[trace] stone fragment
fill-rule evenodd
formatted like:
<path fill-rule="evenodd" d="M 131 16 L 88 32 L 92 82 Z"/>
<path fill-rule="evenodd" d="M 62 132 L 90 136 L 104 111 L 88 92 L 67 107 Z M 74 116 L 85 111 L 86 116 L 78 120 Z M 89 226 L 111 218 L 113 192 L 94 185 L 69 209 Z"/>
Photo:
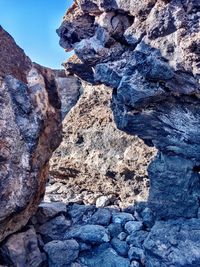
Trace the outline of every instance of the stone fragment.
<path fill-rule="evenodd" d="M 80 205 L 75 203 L 74 205 L 68 206 L 68 214 L 69 214 L 71 218 L 73 223 L 76 224 L 82 224 L 86 223 L 90 220 L 92 216 L 96 211 L 97 210 L 95 206 L 84 205 Z"/>
<path fill-rule="evenodd" d="M 64 267 L 69 266 L 72 262 L 76 260 L 79 254 L 79 245 L 75 240 L 71 240 L 59 241 L 55 240 L 45 244 L 44 249 L 48 256 L 48 266 L 51 267 Z"/>
<path fill-rule="evenodd" d="M 102 208 L 107 206 L 108 204 L 109 206 L 110 200 L 108 196 L 102 196 L 100 197 L 96 200 L 96 207 L 99 208 L 101 207 Z"/>
<path fill-rule="evenodd" d="M 109 232 L 111 237 L 117 237 L 122 231 L 123 233 L 123 228 L 121 224 L 119 223 L 111 223 L 108 227 Z"/>
<path fill-rule="evenodd" d="M 66 206 L 67 205 L 61 202 L 57 202 L 49 203 L 42 202 L 39 206 L 37 212 L 35 216 L 38 222 L 38 223 L 42 224 L 49 220 L 50 219 L 57 216 L 61 214 L 65 214 L 67 210 Z"/>
<path fill-rule="evenodd" d="M 128 254 L 129 247 L 126 242 L 127 241 L 121 241 L 121 240 L 117 238 L 113 238 L 110 243 L 111 243 L 112 246 L 115 251 L 121 256 L 122 256 L 126 257 Z"/>
<path fill-rule="evenodd" d="M 60 216 L 54 218 L 41 225 L 37 230 L 37 232 L 41 234 L 42 238 L 45 243 L 49 242 L 53 240 L 63 240 L 64 238 L 65 233 L 69 228 L 71 225 L 71 221 L 66 219 L 64 215 L 60 215 Z"/>
<path fill-rule="evenodd" d="M 112 216 L 112 222 L 115 223 L 119 223 L 123 225 L 123 227 L 126 223 L 130 221 L 134 221 L 135 219 L 132 214 L 123 212 L 118 212 L 120 213 L 114 213 Z"/>
<path fill-rule="evenodd" d="M 94 224 L 99 225 L 108 226 L 110 222 L 111 218 L 111 213 L 109 209 L 105 209 L 99 208 L 91 217 L 91 219 L 89 221 L 90 224 Z"/>
<path fill-rule="evenodd" d="M 128 244 L 133 245 L 131 246 L 142 248 L 144 240 L 146 239 L 149 233 L 150 232 L 148 232 L 141 230 L 139 231 L 133 232 L 131 235 L 127 236 L 126 240 Z"/>
<path fill-rule="evenodd" d="M 83 226 L 77 226 L 66 232 L 65 236 L 63 237 L 66 239 L 74 238 L 82 242 L 85 242 L 91 244 L 100 244 L 105 242 L 109 242 L 110 238 L 108 232 L 103 226 L 97 225 L 85 225 Z"/>
<path fill-rule="evenodd" d="M 130 263 L 128 259 L 120 256 L 111 248 L 109 247 L 100 247 L 90 252 L 89 252 L 82 257 L 80 259 L 81 263 L 82 263 L 88 267 L 100 266 L 103 267 L 114 267 L 112 266 L 119 267 L 129 267 L 130 265 Z"/>

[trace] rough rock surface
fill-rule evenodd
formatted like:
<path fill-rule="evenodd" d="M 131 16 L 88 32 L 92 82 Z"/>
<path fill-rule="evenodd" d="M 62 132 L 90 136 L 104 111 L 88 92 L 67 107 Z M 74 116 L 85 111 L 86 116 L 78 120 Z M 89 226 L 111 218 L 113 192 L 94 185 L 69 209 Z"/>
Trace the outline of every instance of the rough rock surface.
<path fill-rule="evenodd" d="M 62 128 L 61 123 L 61 102 L 59 96 L 60 92 L 64 93 L 68 89 L 62 86 L 62 82 L 55 80 L 59 77 L 63 79 L 64 71 L 56 71 L 34 64 L 15 43 L 10 35 L 0 28 L 0 108 L 1 112 L 0 127 L 0 240 L 3 240 L 9 234 L 18 230 L 27 223 L 30 217 L 36 210 L 44 194 L 49 167 L 48 163 L 53 151 L 57 148 L 61 141 Z M 78 90 L 73 96 L 74 101 L 71 105 L 76 101 L 79 95 Z M 66 111 L 70 109 L 69 104 L 67 109 L 63 108 Z"/>
<path fill-rule="evenodd" d="M 135 260 L 139 264 L 144 261 L 143 256 L 144 252 L 143 247 L 144 239 L 144 233 L 148 234 L 147 228 L 142 224 L 142 217 L 137 220 L 134 215 L 136 209 L 132 209 L 133 214 L 119 211 L 115 209 L 111 208 L 104 209 L 93 206 L 89 206 L 76 204 L 69 204 L 64 207 L 64 203 L 41 203 L 37 212 L 31 219 L 26 227 L 20 233 L 14 234 L 3 242 L 0 246 L 0 265 L 16 267 L 32 266 L 37 267 L 45 266 L 54 267 L 122 267 L 131 267 L 131 261 Z M 138 229 L 136 234 L 136 239 L 140 239 L 139 245 L 135 244 L 134 250 L 130 241 L 130 233 L 126 230 L 125 223 L 133 221 L 142 225 L 142 230 Z M 113 223 L 118 226 L 119 231 L 113 231 Z M 68 226 L 64 228 L 63 224 L 64 220 L 68 222 Z M 123 241 L 118 238 L 124 234 Z M 142 251 L 142 259 L 138 253 Z M 129 260 L 128 256 L 131 250 L 131 256 Z M 47 236 L 52 236 L 48 240 Z"/>
<path fill-rule="evenodd" d="M 140 267 L 144 266 L 149 267 L 195 267 L 200 266 L 200 219 L 195 218 L 191 219 L 182 219 L 163 221 L 152 222 L 153 227 L 147 227 L 143 216 L 146 211 L 146 205 L 140 206 L 134 206 L 131 213 L 118 211 L 112 208 L 98 209 L 94 206 L 71 204 L 64 207 L 62 203 L 57 203 L 55 208 L 55 203 L 42 203 L 39 207 L 38 211 L 34 217 L 32 217 L 25 229 L 7 238 L 0 246 L 0 265 L 16 267 L 76 267 Z M 55 227 L 55 221 L 59 222 L 61 217 L 70 222 L 67 228 Z M 53 229 L 55 238 L 48 240 L 39 229 L 46 229 L 46 234 L 51 235 Z M 131 232 L 127 224 L 140 225 Z M 96 213 L 104 220 L 104 224 L 98 224 Z M 105 210 L 110 216 L 105 218 Z M 52 218 L 52 210 L 55 216 Z M 44 214 L 40 212 L 45 210 Z M 45 226 L 47 221 L 48 227 Z"/>
<path fill-rule="evenodd" d="M 52 177 L 47 188 L 45 200 L 71 202 L 75 202 L 82 201 L 86 204 L 95 204 L 102 207 L 112 204 L 122 207 L 126 207 L 133 204 L 134 200 L 141 201 L 146 201 L 148 197 L 148 186 L 147 167 L 155 153 L 155 149 L 147 146 L 137 136 L 130 136 L 118 130 L 115 125 L 110 107 L 110 103 L 112 91 L 105 86 L 93 86 L 87 83 L 83 83 L 84 92 L 77 104 L 66 117 L 63 123 L 63 140 L 60 146 L 54 153 L 50 163 L 50 174 Z"/>
<path fill-rule="evenodd" d="M 199 174 L 200 143 L 198 127 L 200 120 L 199 103 L 200 55 L 199 51 L 200 15 L 200 2 L 196 0 L 174 0 L 168 1 L 158 0 L 128 1 L 114 0 L 110 1 L 102 0 L 77 0 L 71 9 L 65 16 L 62 24 L 58 31 L 60 38 L 60 44 L 67 50 L 74 50 L 84 66 L 91 69 L 88 73 L 90 80 L 96 83 L 104 83 L 113 89 L 112 108 L 117 126 L 122 130 L 132 135 L 137 135 L 149 145 L 158 148 L 159 152 L 155 160 L 149 167 L 150 184 L 149 205 L 158 218 L 174 218 L 175 214 L 179 217 L 193 217 L 197 216 L 200 195 Z M 65 68 L 83 78 L 79 62 L 77 69 L 76 64 L 67 63 Z"/>

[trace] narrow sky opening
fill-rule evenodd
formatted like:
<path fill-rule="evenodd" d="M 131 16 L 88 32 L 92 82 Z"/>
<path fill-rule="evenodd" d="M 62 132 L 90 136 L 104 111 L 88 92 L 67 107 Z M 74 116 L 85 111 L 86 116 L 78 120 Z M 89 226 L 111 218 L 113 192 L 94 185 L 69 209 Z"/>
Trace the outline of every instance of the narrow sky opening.
<path fill-rule="evenodd" d="M 33 61 L 45 66 L 53 68 L 61 68 L 61 65 L 70 55 L 64 51 L 64 49 L 59 46 L 59 38 L 55 30 L 59 27 L 66 9 L 70 7 L 73 1 L 71 0 L 23 0 L 0 0 L 0 24 L 4 29 L 10 33 L 17 43 Z"/>

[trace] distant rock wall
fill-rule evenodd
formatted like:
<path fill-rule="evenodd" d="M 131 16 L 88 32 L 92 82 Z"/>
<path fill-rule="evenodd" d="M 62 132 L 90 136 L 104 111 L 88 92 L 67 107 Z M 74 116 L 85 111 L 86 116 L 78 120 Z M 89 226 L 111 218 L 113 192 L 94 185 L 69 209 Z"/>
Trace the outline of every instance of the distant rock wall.
<path fill-rule="evenodd" d="M 54 201 L 75 202 L 82 201 L 86 204 L 109 205 L 115 204 L 121 207 L 126 207 L 131 205 L 136 201 L 146 201 L 148 197 L 149 180 L 147 174 L 147 166 L 155 154 L 156 150 L 145 145 L 142 140 L 135 136 L 131 136 L 117 129 L 114 122 L 112 112 L 110 107 L 111 103 L 112 91 L 107 86 L 96 86 L 83 82 L 83 93 L 77 104 L 66 117 L 63 123 L 63 140 L 61 144 L 54 154 L 50 162 L 51 167 L 50 172 L 51 178 L 50 183 L 47 187 L 46 195 L 47 199 Z"/>
<path fill-rule="evenodd" d="M 200 164 L 200 140 L 199 136 L 200 112 L 199 88 L 200 70 L 199 36 L 200 28 L 200 4 L 198 0 L 174 0 L 168 1 L 158 0 L 130 1 L 116 0 L 109 1 L 103 0 L 77 0 L 65 16 L 62 24 L 58 31 L 60 38 L 60 43 L 67 51 L 74 50 L 80 61 L 74 63 L 70 62 L 65 65 L 66 69 L 95 84 L 102 83 L 113 89 L 112 108 L 118 128 L 132 135 L 137 135 L 150 146 L 155 146 L 159 151 L 158 155 L 149 168 L 150 183 L 149 206 L 155 213 L 157 218 L 164 219 L 183 217 L 196 217 L 199 208 L 200 184 L 199 168 Z M 87 66 L 87 75 L 84 74 Z"/>

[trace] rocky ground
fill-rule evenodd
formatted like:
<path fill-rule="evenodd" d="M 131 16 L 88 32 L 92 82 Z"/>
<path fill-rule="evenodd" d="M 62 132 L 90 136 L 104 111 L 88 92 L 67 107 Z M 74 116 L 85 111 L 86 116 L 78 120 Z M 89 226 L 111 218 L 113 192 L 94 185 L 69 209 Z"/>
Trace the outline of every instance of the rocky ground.
<path fill-rule="evenodd" d="M 199 252 L 200 246 L 199 242 L 200 236 L 200 218 L 163 221 L 154 221 L 154 217 L 150 209 L 143 203 L 130 207 L 122 212 L 115 208 L 110 207 L 104 208 L 97 208 L 91 205 L 68 204 L 67 206 L 63 203 L 41 203 L 35 216 L 31 218 L 27 226 L 21 231 L 9 237 L 1 244 L 0 253 L 0 264 L 4 267 L 82 267 L 140 267 L 144 266 L 149 267 L 177 267 L 181 266 L 188 267 L 196 267 L 200 266 Z"/>
<path fill-rule="evenodd" d="M 123 208 L 133 204 L 136 201 L 146 201 L 148 197 L 149 181 L 147 173 L 147 167 L 156 152 L 156 148 L 150 148 L 141 140 L 136 136 L 130 136 L 116 128 L 110 106 L 112 91 L 105 86 L 95 86 L 82 82 L 83 93 L 80 99 L 76 105 L 69 113 L 64 120 L 63 125 L 63 140 L 61 144 L 54 154 L 50 162 L 50 180 L 47 186 L 46 191 L 45 201 L 62 201 L 66 203 L 73 202 L 82 202 L 85 204 L 95 204 L 102 206 L 113 204 Z"/>

